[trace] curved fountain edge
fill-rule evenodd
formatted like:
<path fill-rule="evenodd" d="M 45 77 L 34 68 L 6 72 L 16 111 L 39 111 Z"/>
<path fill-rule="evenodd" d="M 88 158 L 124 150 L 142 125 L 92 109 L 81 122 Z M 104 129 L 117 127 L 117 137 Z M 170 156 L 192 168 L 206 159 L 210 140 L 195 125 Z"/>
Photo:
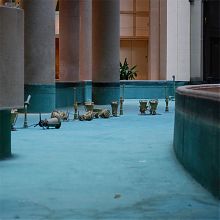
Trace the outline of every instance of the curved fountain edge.
<path fill-rule="evenodd" d="M 206 89 L 217 88 L 216 91 L 220 89 L 220 84 L 214 84 L 210 85 L 184 86 L 177 89 L 175 98 L 176 102 L 175 115 L 174 136 L 173 145 L 176 156 L 181 163 L 199 183 L 207 189 L 216 197 L 220 199 L 220 93 L 209 91 Z"/>

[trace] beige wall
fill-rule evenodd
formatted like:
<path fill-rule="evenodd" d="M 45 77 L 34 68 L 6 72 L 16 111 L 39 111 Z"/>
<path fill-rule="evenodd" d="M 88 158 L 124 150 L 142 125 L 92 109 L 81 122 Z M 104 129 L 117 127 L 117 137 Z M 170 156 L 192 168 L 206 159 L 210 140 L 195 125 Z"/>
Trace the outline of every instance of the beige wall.
<path fill-rule="evenodd" d="M 167 78 L 167 0 L 151 0 L 150 3 L 150 28 L 149 49 L 149 79 L 154 80 L 166 80 Z"/>
<path fill-rule="evenodd" d="M 190 4 L 188 0 L 151 0 L 150 5 L 150 36 L 149 55 L 150 59 L 149 64 L 149 74 L 151 79 L 172 80 L 172 75 L 176 75 L 176 80 L 180 80 L 187 81 L 190 79 Z"/>
<path fill-rule="evenodd" d="M 130 67 L 137 65 L 137 69 L 138 73 L 137 80 L 144 80 L 149 79 L 148 72 L 148 49 L 149 27 L 149 0 L 120 0 L 120 35 L 121 39 L 120 44 L 120 61 L 123 62 L 126 57 Z"/>
<path fill-rule="evenodd" d="M 176 80 L 186 80 L 186 81 L 190 80 L 190 4 L 188 0 L 167 0 L 167 79 L 172 79 L 172 75 L 176 75 Z"/>
<path fill-rule="evenodd" d="M 147 74 L 148 65 L 148 61 L 147 57 L 148 57 L 147 53 L 148 51 L 147 46 L 148 44 L 146 40 L 135 40 L 137 41 L 129 40 L 121 40 L 120 47 L 120 61 L 123 63 L 126 57 L 127 59 L 127 61 L 130 67 L 132 67 L 135 65 L 137 65 L 136 70 L 138 71 L 137 74 L 136 80 L 145 80 L 149 78 Z"/>

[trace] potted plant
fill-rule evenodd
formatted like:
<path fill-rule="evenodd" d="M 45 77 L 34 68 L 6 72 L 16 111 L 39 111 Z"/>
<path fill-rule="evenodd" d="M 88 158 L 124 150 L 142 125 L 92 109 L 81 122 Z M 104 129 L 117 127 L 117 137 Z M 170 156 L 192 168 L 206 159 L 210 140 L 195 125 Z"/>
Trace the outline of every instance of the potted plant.
<path fill-rule="evenodd" d="M 130 68 L 127 62 L 127 58 L 125 58 L 123 65 L 120 61 L 120 80 L 134 80 L 137 75 L 136 65 Z"/>

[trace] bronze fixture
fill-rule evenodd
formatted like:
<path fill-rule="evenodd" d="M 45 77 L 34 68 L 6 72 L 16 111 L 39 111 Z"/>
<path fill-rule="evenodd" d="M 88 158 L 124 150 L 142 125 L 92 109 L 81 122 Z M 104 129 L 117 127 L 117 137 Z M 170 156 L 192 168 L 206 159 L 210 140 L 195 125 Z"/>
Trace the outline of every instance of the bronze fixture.
<path fill-rule="evenodd" d="M 28 128 L 27 115 L 27 111 L 28 107 L 30 104 L 31 95 L 28 95 L 27 99 L 24 103 L 24 121 L 23 128 Z"/>
<path fill-rule="evenodd" d="M 149 101 L 150 107 L 150 114 L 155 115 L 156 115 L 156 112 L 158 104 L 158 100 L 151 100 Z"/>
<path fill-rule="evenodd" d="M 175 92 L 176 88 L 175 83 L 175 75 L 172 76 L 173 82 L 173 101 L 175 101 Z"/>
<path fill-rule="evenodd" d="M 123 104 L 124 100 L 123 97 L 120 97 L 120 115 L 123 115 Z"/>
<path fill-rule="evenodd" d="M 167 95 L 165 99 L 166 107 L 165 108 L 165 112 L 168 112 L 169 110 L 168 104 L 169 102 L 169 97 Z"/>
<path fill-rule="evenodd" d="M 56 117 L 48 119 L 43 120 L 41 119 L 41 115 L 40 113 L 40 118 L 39 123 L 34 126 L 35 127 L 38 125 L 44 129 L 45 128 L 49 129 L 50 128 L 54 128 L 59 129 L 61 126 L 61 121 L 59 117 Z"/>
<path fill-rule="evenodd" d="M 78 107 L 76 93 L 76 89 L 74 86 L 74 107 L 73 105 L 74 109 L 74 120 L 78 119 Z"/>
<path fill-rule="evenodd" d="M 140 110 L 141 114 L 145 114 L 146 111 L 148 107 L 147 104 L 147 100 L 141 100 L 139 101 L 140 105 L 139 108 L 140 106 Z"/>
<path fill-rule="evenodd" d="M 79 120 L 82 121 L 86 121 L 84 120 L 89 121 L 93 120 L 94 116 L 93 112 L 91 111 L 87 111 L 85 114 L 81 115 L 79 115 Z"/>
<path fill-rule="evenodd" d="M 74 104 L 74 120 L 78 119 L 78 105 L 76 101 Z"/>
<path fill-rule="evenodd" d="M 16 128 L 14 127 L 17 120 L 18 114 L 17 109 L 12 109 L 11 112 L 11 129 L 12 131 L 16 131 Z"/>
<path fill-rule="evenodd" d="M 169 110 L 168 106 L 169 98 L 168 94 L 167 93 L 167 83 L 166 81 L 165 90 L 165 104 L 166 102 L 165 112 L 168 112 Z"/>
<path fill-rule="evenodd" d="M 93 113 L 95 118 L 100 118 L 98 117 L 105 118 L 109 118 L 111 114 L 109 110 L 108 109 L 104 109 L 97 108 L 93 109 Z"/>
<path fill-rule="evenodd" d="M 123 84 L 122 89 L 122 94 L 120 98 L 120 115 L 123 115 L 123 108 L 124 96 L 125 84 Z"/>
<path fill-rule="evenodd" d="M 103 118 L 109 118 L 110 116 L 110 111 L 106 109 L 105 109 L 101 110 L 101 112 L 99 114 L 100 117 Z"/>
<path fill-rule="evenodd" d="M 111 103 L 112 111 L 112 115 L 115 117 L 117 117 L 118 105 L 118 101 L 112 101 Z"/>
<path fill-rule="evenodd" d="M 59 118 L 64 121 L 68 121 L 69 117 L 69 112 L 68 111 L 66 112 L 55 110 L 51 113 L 51 118 L 55 118 L 55 117 Z"/>
<path fill-rule="evenodd" d="M 84 103 L 85 108 L 86 112 L 90 111 L 93 112 L 94 106 L 94 102 L 88 101 Z"/>

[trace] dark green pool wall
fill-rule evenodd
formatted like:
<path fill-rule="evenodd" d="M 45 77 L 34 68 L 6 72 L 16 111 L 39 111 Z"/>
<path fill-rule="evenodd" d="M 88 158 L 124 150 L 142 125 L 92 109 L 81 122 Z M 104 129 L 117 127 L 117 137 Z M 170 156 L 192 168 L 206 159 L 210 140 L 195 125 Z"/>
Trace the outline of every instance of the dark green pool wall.
<path fill-rule="evenodd" d="M 92 88 L 92 98 L 95 104 L 102 105 L 109 104 L 113 101 L 119 101 L 120 97 L 120 83 L 93 83 Z"/>
<path fill-rule="evenodd" d="M 49 84 L 45 85 L 41 84 L 33 84 L 31 85 L 29 84 L 24 86 L 24 90 L 25 94 L 24 96 L 25 100 L 27 99 L 28 95 L 31 95 L 30 104 L 28 108 L 28 112 L 32 113 L 47 112 L 51 112 L 55 107 L 55 92 L 56 92 L 55 88 L 55 84 Z"/>
<path fill-rule="evenodd" d="M 11 156 L 11 111 L 9 110 L 1 110 L 0 113 L 0 159 L 3 159 Z"/>
<path fill-rule="evenodd" d="M 156 99 L 165 98 L 165 92 L 169 96 L 173 96 L 174 92 L 173 81 L 151 81 L 145 80 L 147 81 L 141 80 L 142 81 L 136 80 L 121 80 L 120 83 L 93 83 L 89 81 L 83 81 L 74 83 L 68 82 L 56 82 L 56 108 L 69 106 L 73 106 L 73 102 L 74 98 L 73 91 L 75 87 L 77 90 L 77 101 L 81 103 L 86 101 L 93 100 L 97 104 L 108 104 L 115 100 L 119 100 L 120 96 L 124 96 L 124 98 L 129 99 L 151 99 L 155 98 Z M 186 85 L 190 83 L 186 81 L 175 81 L 175 88 Z M 166 92 L 164 91 L 166 87 Z"/>
<path fill-rule="evenodd" d="M 122 89 L 124 85 L 124 98 L 129 99 L 161 99 L 165 98 L 165 94 L 168 96 L 174 96 L 174 87 L 175 89 L 180 86 L 188 85 L 190 83 L 187 81 L 175 81 L 175 85 L 172 81 L 159 80 L 155 81 L 151 80 L 121 80 L 120 82 L 121 88 L 121 92 L 122 94 Z"/>
<path fill-rule="evenodd" d="M 92 85 L 91 81 L 84 81 L 82 82 L 74 82 L 76 83 L 70 82 L 57 82 L 56 85 L 56 108 L 65 107 L 73 107 L 74 101 L 74 87 L 76 90 L 76 98 L 78 103 L 82 103 L 86 101 L 92 100 Z"/>
<path fill-rule="evenodd" d="M 177 92 L 176 95 L 175 120 L 174 135 L 174 150 L 178 159 L 183 165 L 192 175 L 192 176 L 206 188 L 216 197 L 220 198 L 220 101 L 210 100 L 184 95 Z"/>

